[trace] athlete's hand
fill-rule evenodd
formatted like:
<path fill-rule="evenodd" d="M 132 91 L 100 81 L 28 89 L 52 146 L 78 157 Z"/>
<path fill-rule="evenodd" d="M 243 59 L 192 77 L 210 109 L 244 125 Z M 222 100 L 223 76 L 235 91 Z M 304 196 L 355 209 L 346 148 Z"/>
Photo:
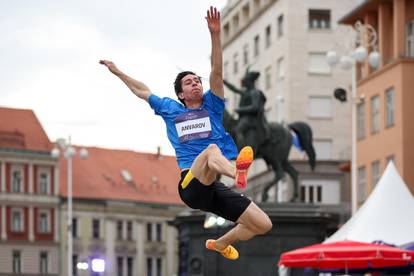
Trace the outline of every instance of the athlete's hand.
<path fill-rule="evenodd" d="M 217 9 L 216 7 L 212 7 L 212 5 L 208 11 L 207 9 L 207 16 L 205 17 L 207 21 L 208 25 L 208 27 L 211 33 L 220 33 L 220 13 Z"/>
<path fill-rule="evenodd" d="M 111 72 L 114 74 L 116 74 L 120 72 L 120 71 L 112 61 L 106 60 L 100 60 L 99 63 L 106 66 L 109 70 Z"/>

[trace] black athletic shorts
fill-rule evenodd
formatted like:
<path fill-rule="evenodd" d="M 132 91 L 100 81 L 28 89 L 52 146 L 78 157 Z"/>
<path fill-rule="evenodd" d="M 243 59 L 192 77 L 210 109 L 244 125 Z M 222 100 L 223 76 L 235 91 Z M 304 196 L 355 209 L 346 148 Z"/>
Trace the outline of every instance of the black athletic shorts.
<path fill-rule="evenodd" d="M 181 184 L 189 170 L 185 170 L 181 172 L 181 179 L 178 186 L 179 194 L 185 204 L 194 209 L 198 209 L 216 214 L 217 215 L 231 221 L 236 222 L 240 216 L 246 209 L 251 202 L 251 200 L 244 196 L 232 190 L 222 183 L 217 181 L 210 185 L 204 185 L 194 177 L 189 183 L 187 187 L 183 189 Z"/>

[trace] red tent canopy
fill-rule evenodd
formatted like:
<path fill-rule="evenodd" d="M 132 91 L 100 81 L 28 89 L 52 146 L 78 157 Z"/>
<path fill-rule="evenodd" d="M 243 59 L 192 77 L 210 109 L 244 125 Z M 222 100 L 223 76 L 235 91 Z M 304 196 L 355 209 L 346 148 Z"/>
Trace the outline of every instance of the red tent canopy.
<path fill-rule="evenodd" d="M 320 269 L 352 269 L 375 268 L 380 268 L 398 266 L 405 266 L 414 263 L 414 251 L 409 251 L 394 247 L 385 245 L 374 244 L 350 241 L 340 241 L 342 242 L 324 243 L 305 247 L 282 254 L 279 262 L 279 266 L 302 268 L 309 267 Z"/>

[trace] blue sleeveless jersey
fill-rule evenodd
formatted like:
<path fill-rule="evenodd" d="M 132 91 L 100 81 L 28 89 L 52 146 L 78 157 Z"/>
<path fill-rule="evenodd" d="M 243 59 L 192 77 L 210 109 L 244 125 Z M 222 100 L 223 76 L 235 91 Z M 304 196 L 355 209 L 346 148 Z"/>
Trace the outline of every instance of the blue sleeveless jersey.
<path fill-rule="evenodd" d="M 222 153 L 226 158 L 231 159 L 236 158 L 238 153 L 237 148 L 232 138 L 225 130 L 222 123 L 222 119 L 224 108 L 224 100 L 213 94 L 209 89 L 203 96 L 203 102 L 201 107 L 197 109 L 189 109 L 180 103 L 168 97 L 161 98 L 151 93 L 149 99 L 149 103 L 156 115 L 160 115 L 163 119 L 166 125 L 167 135 L 175 151 L 178 164 L 181 169 L 190 168 L 196 157 L 210 144 L 215 144 L 220 148 Z"/>

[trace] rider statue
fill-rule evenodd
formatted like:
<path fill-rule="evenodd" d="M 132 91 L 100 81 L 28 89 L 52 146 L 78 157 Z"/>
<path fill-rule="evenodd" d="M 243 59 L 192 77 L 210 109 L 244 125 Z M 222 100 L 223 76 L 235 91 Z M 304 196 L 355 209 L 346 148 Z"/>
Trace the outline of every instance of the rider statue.
<path fill-rule="evenodd" d="M 236 140 L 238 145 L 242 147 L 248 145 L 252 147 L 255 153 L 256 153 L 259 147 L 265 140 L 269 138 L 269 125 L 265 117 L 265 108 L 266 98 L 263 92 L 255 87 L 255 82 L 258 78 L 260 74 L 259 72 L 252 71 L 246 73 L 241 83 L 243 88 L 239 89 L 225 80 L 224 81 L 225 86 L 235 93 L 240 95 L 239 107 L 235 110 L 239 117 L 238 123 L 236 129 Z"/>

